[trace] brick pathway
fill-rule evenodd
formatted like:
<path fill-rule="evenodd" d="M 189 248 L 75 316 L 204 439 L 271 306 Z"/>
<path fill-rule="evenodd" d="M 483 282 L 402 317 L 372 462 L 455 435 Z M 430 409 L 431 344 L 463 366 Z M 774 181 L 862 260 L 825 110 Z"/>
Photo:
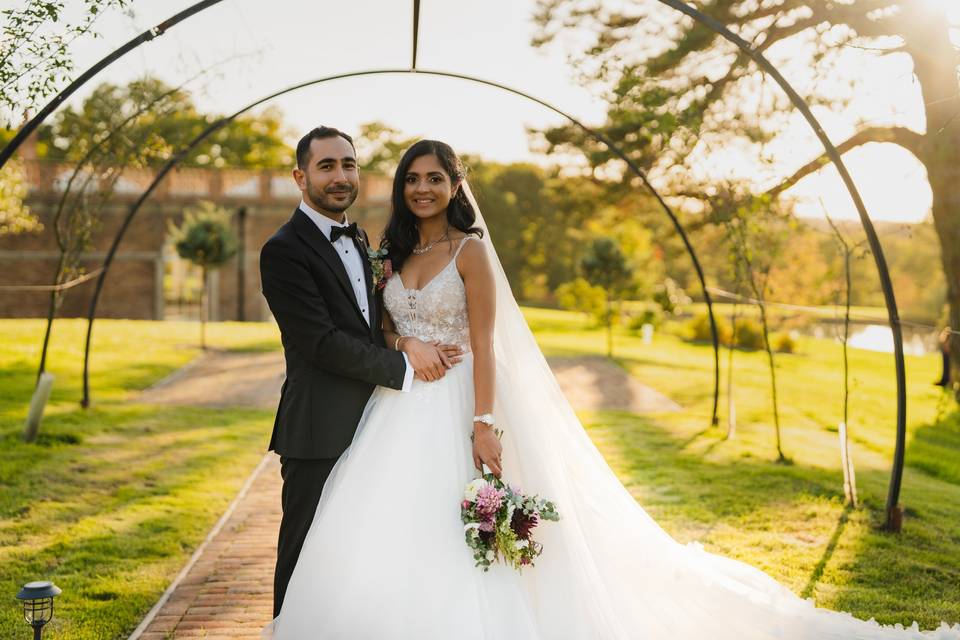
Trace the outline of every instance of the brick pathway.
<path fill-rule="evenodd" d="M 259 639 L 261 630 L 270 620 L 272 609 L 272 582 L 280 515 L 280 478 L 278 457 L 268 454 L 250 477 L 246 485 L 185 568 L 129 640 L 166 640 L 180 638 L 203 638 L 207 640 Z M 208 406 L 214 397 L 218 406 L 276 406 L 283 374 L 281 353 L 239 354 L 210 352 L 143 393 L 136 402 Z M 615 409 L 639 412 L 679 410 L 677 404 L 635 380 L 620 368 L 603 358 L 551 359 L 551 365 L 568 399 L 579 410 Z"/>
<path fill-rule="evenodd" d="M 273 573 L 280 516 L 280 490 L 279 459 L 270 453 L 257 469 L 248 484 L 224 519 L 221 526 L 195 556 L 195 561 L 180 582 L 176 583 L 145 623 L 131 636 L 131 640 L 165 640 L 173 638 L 202 638 L 209 640 L 259 639 L 262 627 L 271 620 Z"/>

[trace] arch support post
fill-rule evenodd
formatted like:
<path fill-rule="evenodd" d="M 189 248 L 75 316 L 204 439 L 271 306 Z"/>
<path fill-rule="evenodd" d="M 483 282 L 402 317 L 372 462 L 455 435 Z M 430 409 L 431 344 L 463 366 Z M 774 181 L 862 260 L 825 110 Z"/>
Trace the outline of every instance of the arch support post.
<path fill-rule="evenodd" d="M 88 324 L 85 345 L 83 375 L 83 397 L 81 403 L 86 408 L 90 403 L 89 374 L 89 361 L 92 331 L 99 299 L 107 273 L 122 239 L 133 218 L 166 175 L 210 135 L 244 113 L 263 103 L 285 94 L 304 88 L 335 80 L 356 77 L 391 74 L 408 74 L 415 73 L 464 80 L 496 88 L 530 100 L 564 117 L 606 146 L 625 162 L 632 173 L 640 178 L 648 190 L 653 194 L 681 237 L 695 268 L 708 309 L 714 352 L 714 392 L 711 425 L 718 424 L 717 414 L 719 402 L 719 340 L 711 299 L 700 263 L 686 233 L 673 211 L 649 181 L 644 171 L 606 136 L 588 127 L 571 115 L 549 103 L 517 89 L 491 81 L 457 73 L 408 69 L 385 69 L 354 72 L 326 77 L 298 84 L 276 92 L 250 103 L 231 115 L 220 119 L 210 125 L 164 164 L 148 187 L 132 205 L 108 252 L 88 309 Z"/>
<path fill-rule="evenodd" d="M 887 310 L 889 325 L 893 334 L 897 401 L 896 422 L 896 443 L 886 506 L 886 518 L 884 528 L 889 531 L 899 532 L 902 524 L 902 511 L 899 500 L 904 464 L 906 432 L 906 386 L 902 331 L 891 278 L 881 244 L 861 196 L 840 154 L 805 101 L 775 67 L 746 41 L 728 29 L 724 24 L 692 7 L 681 0 L 657 0 L 662 3 L 692 18 L 732 43 L 752 59 L 758 67 L 773 78 L 804 117 L 824 148 L 828 156 L 836 167 L 854 203 L 874 257 Z"/>

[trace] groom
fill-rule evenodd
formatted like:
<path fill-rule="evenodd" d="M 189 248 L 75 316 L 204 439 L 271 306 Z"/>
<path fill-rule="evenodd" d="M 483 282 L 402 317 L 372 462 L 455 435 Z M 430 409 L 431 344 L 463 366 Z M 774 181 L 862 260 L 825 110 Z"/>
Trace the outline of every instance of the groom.
<path fill-rule="evenodd" d="M 357 197 L 360 177 L 352 137 L 332 127 L 316 127 L 299 141 L 293 174 L 303 199 L 291 218 L 265 243 L 260 256 L 262 291 L 279 326 L 286 364 L 286 375 L 269 448 L 281 456 L 282 512 L 274 586 L 274 618 L 278 615 L 292 573 L 330 471 L 352 440 L 365 405 L 376 385 L 407 391 L 415 377 L 427 381 L 439 379 L 461 354 L 457 347 L 430 345 L 414 339 L 403 340 L 403 353 L 386 347 L 381 329 L 381 312 L 373 290 L 366 235 L 355 223 L 348 224 L 345 213 Z"/>

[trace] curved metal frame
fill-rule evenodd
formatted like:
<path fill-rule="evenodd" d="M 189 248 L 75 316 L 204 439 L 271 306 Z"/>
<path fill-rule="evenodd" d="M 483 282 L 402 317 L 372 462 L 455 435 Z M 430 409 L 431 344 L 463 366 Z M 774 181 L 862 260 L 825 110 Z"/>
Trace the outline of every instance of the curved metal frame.
<path fill-rule="evenodd" d="M 223 0 L 203 0 L 178 13 L 152 28 L 140 34 L 106 56 L 73 81 L 52 99 L 30 120 L 19 130 L 15 136 L 0 152 L 0 167 L 1 169 L 13 154 L 37 127 L 58 108 L 57 107 L 78 89 L 108 66 L 137 47 L 162 35 L 169 29 L 178 23 Z"/>
<path fill-rule="evenodd" d="M 718 21 L 679 0 L 656 0 L 688 16 L 734 44 L 777 82 L 811 127 L 836 167 L 854 203 L 874 256 L 888 313 L 888 320 L 893 334 L 897 389 L 897 431 L 893 465 L 886 507 L 886 528 L 898 531 L 900 526 L 899 496 L 903 473 L 906 432 L 906 386 L 901 324 L 892 285 L 882 247 L 858 190 L 841 157 L 805 101 L 769 61 L 749 44 Z M 110 63 L 133 48 L 161 34 L 164 29 L 214 4 L 222 0 L 207 0 L 198 3 L 128 43 L 108 56 L 75 81 L 30 121 L 0 153 L 1 168 L 19 144 L 71 93 Z M 414 14 L 413 67 L 400 72 L 416 72 L 420 1 L 414 0 Z M 166 173 L 190 151 L 188 147 L 163 169 L 161 175 L 134 206 L 138 208 Z M 707 297 L 715 348 L 717 389 L 719 377 L 717 336 L 711 306 Z M 647 183 L 642 171 L 615 147 L 610 146 L 632 171 Z M 458 75 L 433 73 L 481 82 L 533 99 L 521 92 L 490 82 Z M 110 260 L 104 266 L 90 312 L 95 314 L 95 306 Z M 111 249 L 111 258 L 126 228 L 126 223 L 121 229 Z M 85 402 L 88 396 L 85 355 L 84 384 Z M 230 119 L 222 119 L 207 135 L 225 125 Z M 538 102 L 582 125 L 559 110 L 534 98 Z M 602 142 L 606 142 L 594 132 L 589 132 Z M 715 393 L 714 416 L 715 421 L 717 397 Z M 370 74 L 363 72 L 339 77 Z M 257 101 L 253 106 L 279 94 Z M 89 351 L 89 327 L 86 347 Z"/>
<path fill-rule="evenodd" d="M 805 101 L 775 67 L 746 41 L 735 34 L 717 20 L 698 11 L 680 0 L 657 0 L 662 3 L 692 18 L 734 44 L 757 64 L 759 68 L 771 76 L 788 96 L 791 102 L 802 114 L 820 141 L 829 157 L 836 167 L 855 205 L 874 257 L 888 313 L 888 319 L 893 336 L 897 389 L 897 428 L 893 467 L 886 505 L 886 517 L 885 528 L 896 531 L 900 530 L 901 516 L 899 498 L 904 464 L 906 431 L 906 386 L 902 331 L 892 283 L 881 244 L 861 196 L 838 151 L 829 138 Z"/>
<path fill-rule="evenodd" d="M 85 407 L 90 404 L 89 385 L 89 357 L 93 324 L 100 295 L 112 261 L 126 231 L 138 211 L 168 173 L 174 168 L 194 149 L 208 137 L 244 113 L 267 101 L 288 93 L 334 80 L 365 76 L 392 74 L 419 74 L 459 79 L 489 86 L 520 96 L 543 106 L 566 118 L 602 143 L 623 160 L 634 174 L 639 177 L 667 214 L 682 239 L 696 271 L 708 309 L 714 353 L 714 390 L 712 424 L 716 424 L 719 399 L 719 339 L 710 296 L 702 268 L 691 243 L 676 215 L 649 181 L 644 171 L 606 136 L 588 127 L 571 115 L 545 101 L 517 89 L 488 80 L 451 72 L 420 70 L 411 68 L 362 71 L 335 75 L 297 84 L 256 100 L 230 115 L 213 122 L 165 163 L 143 193 L 132 205 L 106 255 L 88 310 L 88 326 L 85 342 L 83 377 L 83 397 L 81 404 Z"/>

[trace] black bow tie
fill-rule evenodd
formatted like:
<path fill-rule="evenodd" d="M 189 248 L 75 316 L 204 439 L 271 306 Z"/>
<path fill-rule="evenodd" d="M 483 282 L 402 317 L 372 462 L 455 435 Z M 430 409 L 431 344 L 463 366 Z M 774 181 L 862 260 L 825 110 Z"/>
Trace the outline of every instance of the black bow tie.
<path fill-rule="evenodd" d="M 335 226 L 331 228 L 330 239 L 331 243 L 336 242 L 340 237 L 345 236 L 349 237 L 355 240 L 359 237 L 357 222 L 355 222 L 345 226 Z"/>

